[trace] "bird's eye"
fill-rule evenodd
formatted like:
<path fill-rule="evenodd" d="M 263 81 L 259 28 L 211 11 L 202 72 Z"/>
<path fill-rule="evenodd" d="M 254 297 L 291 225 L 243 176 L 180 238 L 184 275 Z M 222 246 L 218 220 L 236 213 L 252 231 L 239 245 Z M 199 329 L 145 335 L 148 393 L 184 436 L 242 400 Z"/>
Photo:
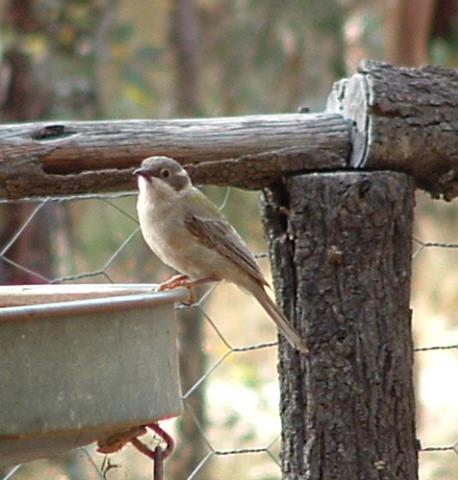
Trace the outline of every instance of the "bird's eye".
<path fill-rule="evenodd" d="M 167 178 L 169 177 L 171 173 L 169 169 L 165 168 L 160 171 L 160 176 L 163 178 Z"/>

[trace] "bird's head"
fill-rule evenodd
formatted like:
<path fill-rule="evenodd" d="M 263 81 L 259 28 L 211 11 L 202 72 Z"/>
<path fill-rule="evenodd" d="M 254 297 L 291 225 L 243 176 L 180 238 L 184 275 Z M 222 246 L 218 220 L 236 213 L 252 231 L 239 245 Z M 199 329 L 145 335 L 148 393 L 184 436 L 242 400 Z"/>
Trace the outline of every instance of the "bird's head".
<path fill-rule="evenodd" d="M 185 169 L 176 161 L 168 157 L 162 156 L 153 156 L 143 160 L 140 167 L 132 173 L 137 176 L 140 190 L 150 191 L 159 194 L 176 196 L 184 191 L 192 184 L 189 176 Z"/>

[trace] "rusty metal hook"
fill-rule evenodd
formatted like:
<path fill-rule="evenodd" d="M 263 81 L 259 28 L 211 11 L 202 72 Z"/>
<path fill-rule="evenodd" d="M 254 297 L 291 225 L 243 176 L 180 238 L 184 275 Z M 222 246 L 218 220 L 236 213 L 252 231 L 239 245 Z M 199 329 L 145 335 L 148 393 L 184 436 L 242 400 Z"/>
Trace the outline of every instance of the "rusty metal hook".
<path fill-rule="evenodd" d="M 164 476 L 164 468 L 163 464 L 164 460 L 170 456 L 174 448 L 174 441 L 172 437 L 156 423 L 144 425 L 138 427 L 134 427 L 124 432 L 120 432 L 111 436 L 103 441 L 98 441 L 98 452 L 108 454 L 113 453 L 119 450 L 128 443 L 131 443 L 135 448 L 154 462 L 154 480 L 162 480 Z M 138 437 L 147 433 L 147 428 L 153 431 L 165 444 L 165 449 L 158 445 L 152 451 L 147 445 L 140 441 Z"/>

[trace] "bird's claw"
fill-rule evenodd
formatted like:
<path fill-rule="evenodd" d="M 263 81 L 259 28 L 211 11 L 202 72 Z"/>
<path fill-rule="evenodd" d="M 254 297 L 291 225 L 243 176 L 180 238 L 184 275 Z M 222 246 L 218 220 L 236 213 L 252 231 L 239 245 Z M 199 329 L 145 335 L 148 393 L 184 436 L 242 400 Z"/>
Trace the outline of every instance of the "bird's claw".
<path fill-rule="evenodd" d="M 157 291 L 163 291 L 172 290 L 176 288 L 184 287 L 188 289 L 188 297 L 183 303 L 184 305 L 189 306 L 193 305 L 196 301 L 195 295 L 192 289 L 193 283 L 188 276 L 184 275 L 175 275 L 169 279 L 159 285 Z"/>
<path fill-rule="evenodd" d="M 164 282 L 160 283 L 158 288 L 157 291 L 163 291 L 172 290 L 179 287 L 183 286 L 187 283 L 189 283 L 189 279 L 190 278 L 185 275 L 180 274 L 172 277 Z"/>

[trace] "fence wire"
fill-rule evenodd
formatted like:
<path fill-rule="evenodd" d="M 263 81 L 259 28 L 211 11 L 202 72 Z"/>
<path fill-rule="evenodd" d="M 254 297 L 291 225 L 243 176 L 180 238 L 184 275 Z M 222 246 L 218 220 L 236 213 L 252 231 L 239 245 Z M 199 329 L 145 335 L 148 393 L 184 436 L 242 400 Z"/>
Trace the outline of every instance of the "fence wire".
<path fill-rule="evenodd" d="M 427 409 L 429 405 L 421 404 L 419 400 L 421 396 L 421 372 L 428 368 L 435 361 L 443 368 L 445 359 L 458 352 L 458 336 L 453 334 L 453 330 L 448 330 L 454 340 L 446 341 L 439 345 L 420 345 L 414 348 L 415 360 L 419 371 L 420 383 L 417 377 L 417 404 L 420 411 L 418 431 L 424 434 L 419 440 L 420 464 L 420 478 L 442 479 L 446 480 L 455 478 L 458 465 L 458 412 L 450 412 L 448 408 L 442 406 L 437 418 L 433 418 L 434 426 L 424 427 L 431 422 Z M 447 260 L 436 259 L 441 268 L 448 269 L 456 262 L 457 257 L 451 258 L 458 253 L 458 243 L 434 241 L 426 241 L 414 235 L 413 240 L 413 260 L 414 272 L 420 260 L 427 260 L 427 256 L 440 251 L 446 255 Z M 449 373 L 441 372 L 438 368 L 433 374 L 443 382 L 452 385 L 457 382 L 449 382 Z M 452 394 L 448 402 L 449 406 L 456 402 L 456 397 Z M 424 294 L 419 287 L 420 292 L 413 292 L 413 299 Z M 427 321 L 430 326 L 438 319 L 428 317 Z M 456 290 L 456 277 L 451 279 L 455 286 L 452 290 Z M 442 278 L 438 285 L 444 284 L 446 279 Z M 451 364 L 455 369 L 458 365 L 456 361 Z M 421 313 L 414 310 L 414 318 Z M 452 378 L 457 376 L 458 372 L 451 373 Z M 435 443 L 440 435 L 440 443 Z M 447 425 L 447 428 L 441 428 L 440 425 Z M 432 386 L 428 386 L 429 391 L 433 390 Z M 423 266 L 423 270 L 431 266 Z M 449 329 L 453 327 L 449 324 Z M 421 419 L 426 417 L 426 421 Z M 451 441 L 447 442 L 451 437 Z"/>
<path fill-rule="evenodd" d="M 32 282 L 53 284 L 94 281 L 108 282 L 145 281 L 153 273 L 152 269 L 138 273 L 139 266 L 144 266 L 153 255 L 143 246 L 143 253 L 138 253 L 139 245 L 143 245 L 134 207 L 134 193 L 75 196 L 13 202 L 0 202 L 0 208 L 7 206 L 15 208 L 26 205 L 29 211 L 26 215 L 0 246 L 0 271 L 6 268 L 25 274 Z M 241 360 L 242 370 L 254 360 L 247 355 L 268 351 L 274 359 L 277 341 L 258 341 L 245 345 L 238 345 L 222 326 L 222 318 L 216 318 L 212 309 L 208 307 L 208 301 L 220 287 L 215 285 L 201 295 L 197 302 L 190 306 L 177 306 L 178 310 L 193 310 L 199 313 L 207 325 L 207 335 L 219 339 L 220 347 L 209 347 L 211 362 L 200 375 L 182 394 L 184 410 L 192 420 L 207 451 L 186 473 L 184 480 L 216 478 L 225 479 L 223 474 L 208 474 L 214 463 L 220 459 L 228 478 L 275 480 L 280 478 L 279 459 L 280 430 L 278 416 L 273 409 L 265 414 L 276 417 L 266 422 L 268 426 L 262 425 L 259 432 L 243 429 L 235 435 L 236 424 L 250 421 L 249 415 L 243 418 L 226 418 L 218 421 L 217 429 L 226 428 L 215 437 L 211 421 L 202 424 L 192 399 L 203 386 L 210 392 L 218 372 L 234 359 Z M 138 452 L 128 448 L 107 458 L 97 454 L 93 446 L 87 446 L 54 459 L 38 461 L 13 467 L 3 472 L 2 480 L 15 480 L 41 478 L 115 480 L 119 478 L 152 478 L 151 468 L 147 461 L 139 463 Z M 55 229 L 51 222 L 56 216 L 55 208 L 66 208 L 67 223 L 61 223 L 56 229 L 64 229 L 68 225 L 77 230 L 56 232 L 65 255 L 73 255 L 71 260 L 54 260 L 54 265 L 59 271 L 59 275 L 50 275 L 40 271 L 15 249 L 32 227 Z M 458 250 L 458 244 L 423 240 L 415 237 L 413 257 L 416 261 L 431 249 Z M 458 430 L 456 442 L 433 445 L 420 443 L 420 452 L 425 455 L 433 453 L 458 455 Z M 416 357 L 437 353 L 458 351 L 458 343 L 419 346 L 414 349 Z M 259 397 L 263 388 L 270 388 L 276 384 L 275 360 L 271 361 L 270 385 L 252 381 L 253 395 Z M 84 238 L 96 234 L 98 229 L 102 230 L 99 240 L 91 240 L 97 246 L 95 254 L 91 252 L 91 247 Z M 207 411 L 212 412 L 217 410 L 209 393 L 207 397 Z M 225 210 L 230 200 L 227 193 L 220 207 Z M 180 433 L 175 424 L 168 424 L 175 436 Z M 276 399 L 278 395 L 275 386 L 268 394 Z M 261 357 L 257 368 L 264 368 L 265 358 Z M 269 255 L 263 252 L 256 256 L 262 260 Z M 79 251 L 74 251 L 76 243 L 73 236 L 77 236 Z M 232 315 L 230 311 L 220 310 L 225 316 Z M 92 209 L 96 210 L 92 217 L 87 212 Z M 245 461 L 238 465 L 238 459 L 244 457 Z M 87 209 L 83 202 L 91 202 Z M 85 255 L 92 256 L 90 262 Z M 259 428 L 258 424 L 250 426 Z"/>
<path fill-rule="evenodd" d="M 111 195 L 87 195 L 83 197 L 46 198 L 39 201 L 23 201 L 4 203 L 2 205 L 28 205 L 31 211 L 14 232 L 0 247 L 0 261 L 26 275 L 38 283 L 47 283 L 51 284 L 91 282 L 127 282 L 145 281 L 150 271 L 138 278 L 135 274 L 127 275 L 125 269 L 120 277 L 119 270 L 127 263 L 125 259 L 137 255 L 138 245 L 143 245 L 134 206 L 135 193 Z M 90 202 L 92 209 L 94 200 L 128 222 L 117 232 L 110 231 L 111 250 L 99 254 L 89 269 L 83 259 L 75 266 L 74 271 L 51 277 L 36 270 L 25 261 L 20 263 L 15 257 L 14 247 L 35 223 L 41 224 L 46 216 L 46 209 Z M 204 387 L 208 390 L 219 369 L 236 357 L 238 362 L 243 362 L 239 357 L 266 350 L 275 350 L 277 341 L 266 341 L 242 345 L 235 344 L 220 326 L 221 319 L 216 319 L 207 311 L 206 304 L 219 286 L 215 284 L 191 306 L 177 305 L 178 310 L 197 311 L 207 324 L 207 336 L 218 337 L 220 345 L 211 356 L 211 362 L 189 388 L 182 393 L 183 409 L 193 420 L 207 450 L 200 460 L 187 471 L 185 479 L 200 478 L 205 470 L 219 459 L 232 459 L 255 456 L 259 460 L 242 462 L 242 467 L 247 473 L 246 478 L 250 478 L 250 470 L 262 471 L 266 479 L 280 478 L 278 457 L 279 443 L 279 422 L 275 420 L 270 422 L 274 424 L 261 433 L 241 432 L 248 438 L 233 438 L 233 442 L 225 440 L 221 445 L 210 435 L 208 426 L 201 423 L 192 401 L 197 392 Z M 41 478 L 45 469 L 47 478 L 54 476 L 61 478 L 94 478 L 103 479 L 130 478 L 151 478 L 150 466 L 144 463 L 139 472 L 137 452 L 129 451 L 129 448 L 103 460 L 91 445 L 54 460 L 37 461 L 15 467 L 6 473 L 3 479 Z M 57 467 L 59 463 L 65 465 L 71 463 L 78 473 L 74 475 L 61 476 L 67 469 Z M 227 432 L 217 436 L 231 439 L 234 419 L 227 420 Z M 92 226 L 87 226 L 78 225 L 79 234 L 93 235 Z M 152 253 L 143 247 L 142 258 L 136 264 L 154 258 Z M 229 198 L 229 189 L 220 207 L 225 208 Z M 214 408 L 210 397 L 207 408 L 210 412 Z M 272 367 L 271 378 L 274 384 L 276 376 Z M 113 224 L 122 222 L 117 218 L 111 218 Z M 261 252 L 257 257 L 261 259 L 268 256 Z M 86 206 L 81 206 L 79 210 L 87 211 Z M 229 465 L 228 473 L 235 468 Z M 103 219 L 99 217 L 98 222 L 103 223 Z M 252 363 L 250 358 L 245 363 Z M 234 461 L 234 465 L 241 462 Z"/>

